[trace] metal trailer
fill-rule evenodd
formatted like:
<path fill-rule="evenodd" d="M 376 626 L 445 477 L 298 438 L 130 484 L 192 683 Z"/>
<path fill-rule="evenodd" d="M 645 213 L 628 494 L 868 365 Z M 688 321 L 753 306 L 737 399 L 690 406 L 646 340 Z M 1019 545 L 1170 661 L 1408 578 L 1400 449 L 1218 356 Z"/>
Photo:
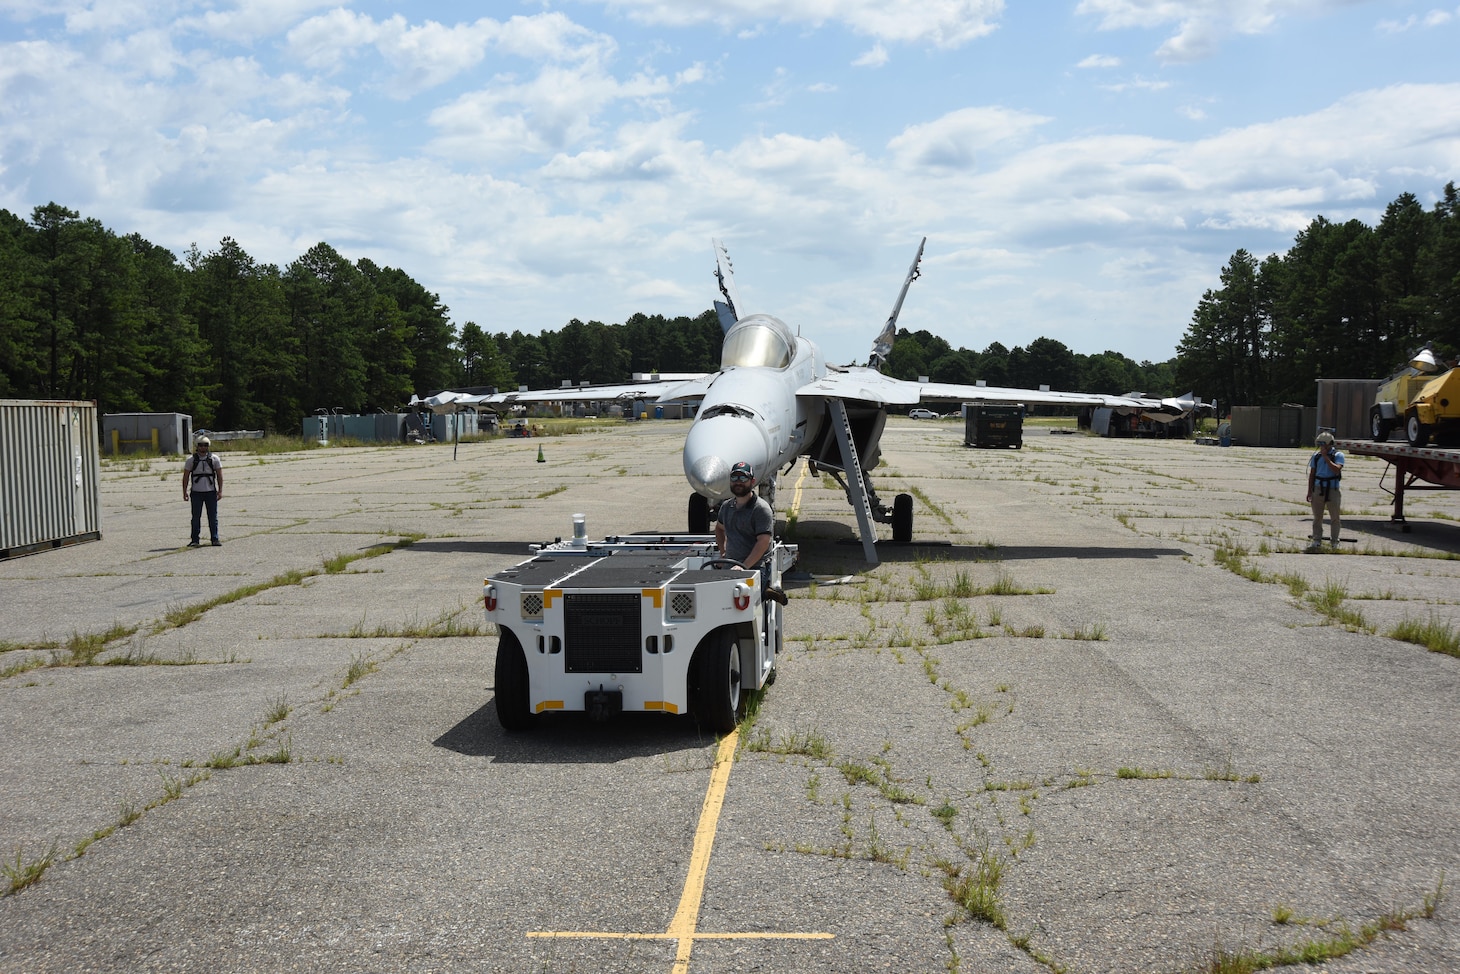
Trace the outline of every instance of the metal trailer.
<path fill-rule="evenodd" d="M 1385 459 L 1395 472 L 1394 489 L 1382 488 L 1394 498 L 1394 510 L 1390 521 L 1406 533 L 1410 530 L 1403 513 L 1404 494 L 1409 490 L 1460 489 L 1460 449 L 1448 449 L 1349 439 L 1336 440 L 1339 449 L 1352 456 L 1371 456 Z M 1380 480 L 1382 485 L 1384 474 L 1380 474 Z M 1415 484 L 1420 479 L 1426 484 Z"/>
<path fill-rule="evenodd" d="M 611 536 L 598 543 L 586 540 L 581 516 L 575 516 L 575 538 L 541 546 L 534 557 L 484 579 L 485 618 L 500 631 L 495 668 L 495 705 L 500 723 L 508 730 L 527 730 L 541 714 L 576 710 L 601 720 L 623 711 L 694 715 L 703 728 L 728 734 L 743 715 L 749 693 L 773 683 L 783 636 L 783 606 L 763 597 L 762 573 L 719 556 L 713 536 L 683 534 Z M 779 587 L 782 575 L 796 560 L 798 547 L 773 541 L 769 559 L 768 584 Z"/>
<path fill-rule="evenodd" d="M 95 402 L 82 401 L 0 400 L 0 506 L 0 560 L 82 542 L 98 540 L 101 535 L 99 439 Z"/>

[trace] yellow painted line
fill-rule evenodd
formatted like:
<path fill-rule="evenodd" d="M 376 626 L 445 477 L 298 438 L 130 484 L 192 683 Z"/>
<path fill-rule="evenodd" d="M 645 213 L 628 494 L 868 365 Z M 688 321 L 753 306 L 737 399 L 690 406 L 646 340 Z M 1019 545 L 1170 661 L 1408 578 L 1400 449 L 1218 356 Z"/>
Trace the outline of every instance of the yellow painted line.
<path fill-rule="evenodd" d="M 663 608 L 663 589 L 652 589 L 646 588 L 641 590 L 641 597 L 651 600 L 654 608 Z"/>
<path fill-rule="evenodd" d="M 804 485 L 809 475 L 809 463 L 803 462 L 800 475 L 798 476 L 794 491 L 792 503 L 787 515 L 796 515 L 799 511 Z"/>
<path fill-rule="evenodd" d="M 535 938 L 646 940 L 678 940 L 673 974 L 687 974 L 693 945 L 696 940 L 730 940 L 753 939 L 776 940 L 817 940 L 834 939 L 834 934 L 823 932 L 733 932 L 703 933 L 696 930 L 714 840 L 738 741 L 738 729 L 722 739 L 717 748 L 711 777 L 696 830 L 687 878 L 677 909 L 665 933 L 641 933 L 598 931 L 529 931 L 527 937 Z"/>
<path fill-rule="evenodd" d="M 738 728 L 722 738 L 716 753 L 711 778 L 697 826 L 687 879 L 677 910 L 669 925 L 668 933 L 680 938 L 673 974 L 684 974 L 687 970 L 713 844 L 738 741 Z"/>
<path fill-rule="evenodd" d="M 679 713 L 679 708 L 673 703 L 666 701 L 653 701 L 651 700 L 644 703 L 645 710 L 652 711 L 660 710 L 675 714 Z"/>
<path fill-rule="evenodd" d="M 560 710 L 564 708 L 564 702 L 559 700 L 548 700 L 538 703 L 535 709 L 539 714 L 545 710 L 555 709 Z"/>
<path fill-rule="evenodd" d="M 555 599 L 563 597 L 563 590 L 551 589 L 544 589 L 542 594 L 545 609 L 551 608 Z"/>
<path fill-rule="evenodd" d="M 633 940 L 661 940 L 678 939 L 677 935 L 669 933 L 631 933 L 604 931 L 531 931 L 525 935 L 530 938 Z M 747 939 L 784 940 L 817 940 L 834 939 L 835 934 L 820 932 L 800 933 L 752 932 L 708 933 L 698 931 L 692 935 L 694 940 L 736 940 Z"/>

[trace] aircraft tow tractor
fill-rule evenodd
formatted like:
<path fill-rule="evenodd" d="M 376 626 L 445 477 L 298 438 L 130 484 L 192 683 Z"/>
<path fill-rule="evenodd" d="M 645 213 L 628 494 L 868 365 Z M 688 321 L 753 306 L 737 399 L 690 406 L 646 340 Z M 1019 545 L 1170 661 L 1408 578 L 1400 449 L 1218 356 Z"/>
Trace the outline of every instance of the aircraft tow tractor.
<path fill-rule="evenodd" d="M 583 515 L 574 515 L 574 537 L 535 547 L 535 556 L 484 579 L 485 618 L 500 631 L 495 668 L 495 706 L 500 724 L 509 731 L 528 730 L 542 713 L 577 710 L 601 720 L 624 711 L 693 714 L 703 728 L 719 733 L 731 732 L 743 715 L 749 694 L 773 682 L 783 637 L 783 606 L 765 598 L 761 572 L 719 556 L 713 534 L 639 534 L 588 541 Z M 773 540 L 769 556 L 769 585 L 779 588 L 783 573 L 796 562 L 798 547 Z"/>

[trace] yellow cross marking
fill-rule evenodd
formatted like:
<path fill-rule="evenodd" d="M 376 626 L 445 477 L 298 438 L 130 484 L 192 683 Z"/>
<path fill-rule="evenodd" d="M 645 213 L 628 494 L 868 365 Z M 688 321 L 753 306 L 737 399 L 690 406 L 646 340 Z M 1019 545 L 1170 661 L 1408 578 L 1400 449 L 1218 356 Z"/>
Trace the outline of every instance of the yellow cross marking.
<path fill-rule="evenodd" d="M 698 940 L 769 939 L 794 939 L 801 940 L 832 939 L 834 935 L 829 933 L 703 933 L 696 930 L 712 847 L 738 740 L 738 729 L 723 738 L 717 749 L 710 782 L 697 826 L 687 878 L 677 910 L 664 933 L 630 933 L 587 931 L 529 931 L 526 936 L 541 938 L 645 940 L 678 940 L 673 974 L 687 974 L 693 943 Z"/>

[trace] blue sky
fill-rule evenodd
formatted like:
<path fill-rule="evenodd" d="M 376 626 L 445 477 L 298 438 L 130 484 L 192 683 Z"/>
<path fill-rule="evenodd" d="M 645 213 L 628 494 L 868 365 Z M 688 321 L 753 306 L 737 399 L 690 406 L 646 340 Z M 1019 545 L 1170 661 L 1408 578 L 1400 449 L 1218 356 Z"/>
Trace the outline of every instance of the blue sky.
<path fill-rule="evenodd" d="M 1372 222 L 1405 190 L 1429 206 L 1460 165 L 1460 5 L 1390 0 L 776 0 L 494 3 L 126 0 L 0 0 L 0 206 L 22 215 L 51 200 L 180 252 L 232 236 L 257 260 L 284 265 L 321 240 L 347 256 L 399 267 L 442 297 L 457 324 L 471 319 L 490 331 L 558 329 L 572 317 L 618 323 L 632 313 L 699 314 L 713 297 L 711 236 L 726 241 L 747 311 L 771 311 L 819 342 L 833 362 L 865 358 L 921 236 L 929 238 L 922 272 L 900 320 L 976 350 L 1052 337 L 1085 354 L 1111 349 L 1141 361 L 1171 357 L 1198 300 L 1234 251 L 1282 252 L 1315 215 Z"/>

